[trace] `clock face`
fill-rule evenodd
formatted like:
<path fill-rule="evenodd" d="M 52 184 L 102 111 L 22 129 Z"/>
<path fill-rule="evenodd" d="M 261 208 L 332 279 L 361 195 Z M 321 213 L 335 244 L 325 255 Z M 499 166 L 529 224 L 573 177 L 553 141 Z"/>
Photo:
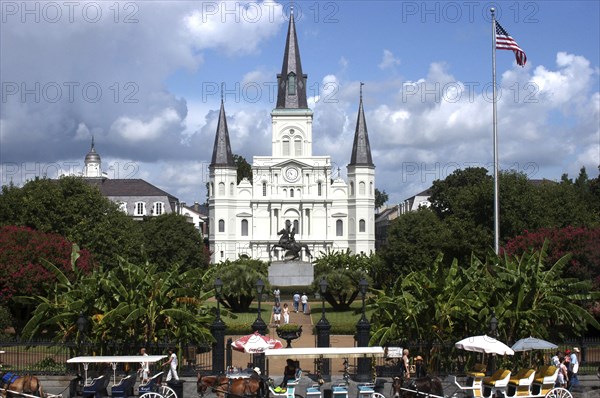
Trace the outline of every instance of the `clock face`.
<path fill-rule="evenodd" d="M 298 169 L 297 169 L 293 167 L 289 167 L 285 172 L 286 179 L 289 181 L 294 181 L 298 178 L 299 174 Z"/>

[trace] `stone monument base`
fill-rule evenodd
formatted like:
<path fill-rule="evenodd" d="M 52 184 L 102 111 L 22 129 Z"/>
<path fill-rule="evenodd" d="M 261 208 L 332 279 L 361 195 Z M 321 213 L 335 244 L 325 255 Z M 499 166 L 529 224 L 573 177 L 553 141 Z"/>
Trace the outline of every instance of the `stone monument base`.
<path fill-rule="evenodd" d="M 314 267 L 312 263 L 304 261 L 292 260 L 288 261 L 276 261 L 272 262 L 268 270 L 268 280 L 272 286 L 307 286 L 313 283 L 314 277 Z"/>

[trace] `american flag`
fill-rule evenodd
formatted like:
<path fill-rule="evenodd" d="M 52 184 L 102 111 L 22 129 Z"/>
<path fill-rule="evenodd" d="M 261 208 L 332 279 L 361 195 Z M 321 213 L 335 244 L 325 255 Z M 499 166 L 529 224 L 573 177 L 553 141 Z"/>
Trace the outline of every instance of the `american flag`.
<path fill-rule="evenodd" d="M 515 55 L 517 64 L 523 67 L 526 63 L 527 59 L 525 52 L 521 49 L 517 43 L 497 21 L 495 21 L 496 33 L 496 49 L 508 50 L 512 50 Z"/>

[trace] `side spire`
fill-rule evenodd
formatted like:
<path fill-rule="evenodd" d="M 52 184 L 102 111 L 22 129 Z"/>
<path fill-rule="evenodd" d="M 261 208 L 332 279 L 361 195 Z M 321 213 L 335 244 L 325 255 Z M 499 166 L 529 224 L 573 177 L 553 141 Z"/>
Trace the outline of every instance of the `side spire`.
<path fill-rule="evenodd" d="M 276 108 L 291 109 L 308 109 L 306 90 L 306 83 L 307 75 L 303 74 L 301 63 L 300 53 L 297 39 L 293 9 L 292 5 L 287 36 L 281 73 L 277 75 L 278 83 L 278 91 Z"/>
<path fill-rule="evenodd" d="M 222 95 L 221 100 L 221 104 L 219 117 L 213 150 L 211 165 L 209 166 L 228 166 L 235 167 L 235 165 L 231 148 L 229 135 L 226 118 L 223 97 Z"/>
<path fill-rule="evenodd" d="M 367 127 L 364 113 L 362 95 L 362 86 L 365 84 L 361 81 L 360 86 L 360 98 L 358 115 L 353 145 L 350 165 L 359 166 L 374 166 L 372 159 Z"/>

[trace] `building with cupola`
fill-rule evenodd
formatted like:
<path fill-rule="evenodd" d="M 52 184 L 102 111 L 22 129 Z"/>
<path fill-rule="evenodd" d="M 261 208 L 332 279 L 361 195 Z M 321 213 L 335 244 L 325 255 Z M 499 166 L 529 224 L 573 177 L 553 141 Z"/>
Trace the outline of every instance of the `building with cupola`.
<path fill-rule="evenodd" d="M 100 155 L 96 151 L 93 137 L 91 147 L 84 160 L 84 166 L 82 172 L 83 179 L 89 184 L 96 187 L 100 190 L 101 194 L 117 204 L 123 212 L 137 220 L 141 220 L 147 217 L 159 216 L 163 214 L 170 213 L 185 214 L 183 207 L 178 198 L 142 179 L 131 178 L 121 179 L 109 179 L 107 174 L 102 171 L 102 163 Z M 202 226 L 199 219 L 196 226 L 202 230 Z"/>
<path fill-rule="evenodd" d="M 213 262 L 238 259 L 242 255 L 266 261 L 282 260 L 284 254 L 282 250 L 274 247 L 279 241 L 278 232 L 285 228 L 286 221 L 291 221 L 296 241 L 306 244 L 314 255 L 335 251 L 370 254 L 375 248 L 375 167 L 373 163 L 363 105 L 361 84 L 354 140 L 347 167 L 347 180 L 342 179 L 338 171 L 334 170 L 330 155 L 313 155 L 313 112 L 307 104 L 307 75 L 303 72 L 293 12 L 289 21 L 281 71 L 277 76 L 278 85 L 276 107 L 271 111 L 272 133 L 271 155 L 254 156 L 252 160 L 252 182 L 245 178 L 238 183 L 224 103 L 222 99 L 209 172 L 208 196 L 209 216 L 209 243 Z M 303 260 L 309 260 L 308 254 L 304 249 L 301 254 Z"/>

